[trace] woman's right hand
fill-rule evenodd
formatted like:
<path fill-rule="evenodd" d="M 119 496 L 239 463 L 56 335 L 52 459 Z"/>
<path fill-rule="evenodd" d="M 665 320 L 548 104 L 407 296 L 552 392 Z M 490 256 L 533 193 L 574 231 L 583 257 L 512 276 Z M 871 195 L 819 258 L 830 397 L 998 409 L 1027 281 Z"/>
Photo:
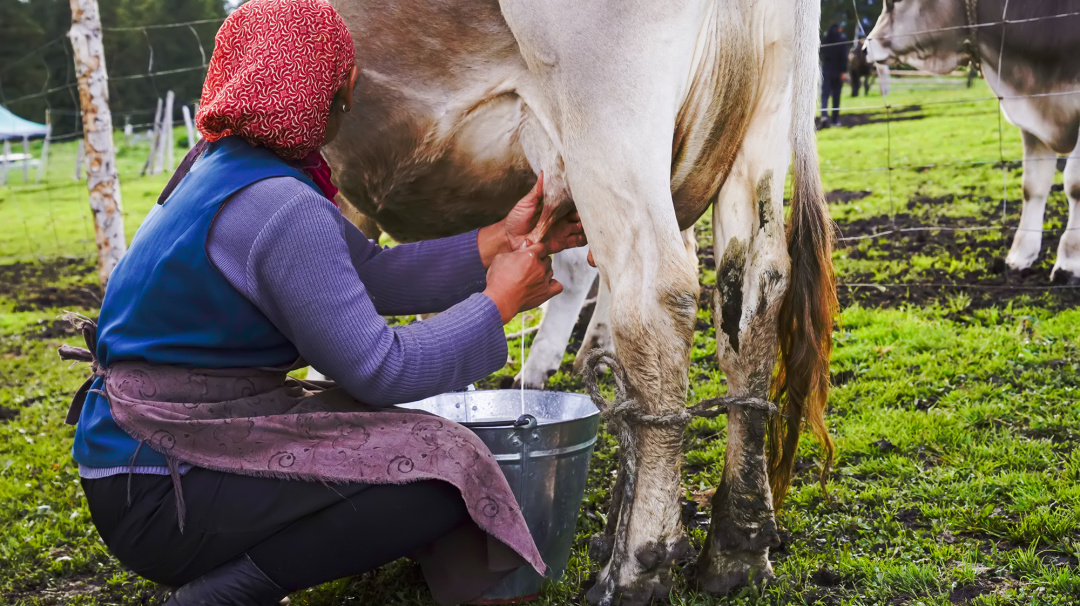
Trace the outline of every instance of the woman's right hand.
<path fill-rule="evenodd" d="M 551 259 L 544 244 L 533 244 L 512 252 L 500 254 L 494 258 L 487 272 L 487 287 L 484 292 L 498 307 L 503 323 L 507 323 L 519 313 L 537 307 L 549 299 L 562 292 L 563 288 L 560 283 L 552 278 Z"/>

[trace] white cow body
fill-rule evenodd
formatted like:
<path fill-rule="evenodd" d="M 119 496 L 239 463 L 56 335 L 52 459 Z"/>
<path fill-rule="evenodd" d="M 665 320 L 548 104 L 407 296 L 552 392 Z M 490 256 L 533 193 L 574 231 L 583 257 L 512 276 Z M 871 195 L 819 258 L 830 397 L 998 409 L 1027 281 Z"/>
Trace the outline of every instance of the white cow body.
<path fill-rule="evenodd" d="M 1023 171 L 1023 211 L 1006 263 L 1012 270 L 1026 270 L 1037 260 L 1041 247 L 1045 205 L 1055 176 L 1057 156 L 1068 156 L 1064 177 L 1069 206 L 1069 221 L 1059 244 L 1057 257 L 1051 277 L 1054 282 L 1075 282 L 1080 276 L 1080 150 L 1076 149 L 1080 130 L 1080 17 L 1076 13 L 1076 3 L 1068 0 L 1045 0 L 1008 4 L 1000 0 L 954 0 L 931 2 L 925 0 L 904 0 L 886 7 L 868 38 L 870 59 L 879 63 L 900 62 L 942 74 L 956 69 L 973 47 L 987 83 L 1001 99 L 1001 110 L 1008 121 L 1021 129 L 1024 148 Z M 1004 20 L 1018 21 L 1003 26 Z M 977 40 L 971 47 L 965 41 Z"/>
<path fill-rule="evenodd" d="M 820 6 L 816 0 L 638 0 L 631 2 L 584 3 L 573 0 L 398 0 L 332 0 L 353 33 L 361 75 L 354 108 L 326 152 L 344 196 L 398 240 L 441 237 L 497 221 L 528 190 L 539 171 L 545 173 L 545 203 L 541 226 L 576 206 L 600 272 L 601 288 L 594 324 L 607 323 L 618 359 L 627 372 L 635 408 L 660 416 L 686 409 L 687 374 L 699 289 L 693 249 L 681 235 L 712 205 L 718 275 L 714 311 L 719 362 L 728 379 L 728 394 L 767 398 L 780 350 L 790 402 L 782 416 L 771 419 L 761 410 L 737 407 L 730 411 L 725 471 L 713 505 L 713 524 L 697 567 L 700 586 L 717 593 L 771 574 L 767 550 L 778 543 L 765 452 L 767 422 L 784 448 L 771 451 L 775 486 L 783 493 L 803 418 L 827 442 L 822 419 L 834 296 L 829 249 L 831 230 L 818 173 L 813 124 Z M 666 592 L 670 564 L 685 543 L 680 522 L 681 427 L 644 424 L 630 429 L 639 448 L 637 468 L 621 470 L 635 482 L 637 498 L 620 504 L 611 522 L 618 539 L 588 598 L 595 603 L 643 604 Z M 795 167 L 790 241 L 785 241 L 783 191 L 793 150 Z M 589 339 L 604 339 L 600 326 L 591 326 Z M 580 307 L 583 286 L 566 308 Z"/>

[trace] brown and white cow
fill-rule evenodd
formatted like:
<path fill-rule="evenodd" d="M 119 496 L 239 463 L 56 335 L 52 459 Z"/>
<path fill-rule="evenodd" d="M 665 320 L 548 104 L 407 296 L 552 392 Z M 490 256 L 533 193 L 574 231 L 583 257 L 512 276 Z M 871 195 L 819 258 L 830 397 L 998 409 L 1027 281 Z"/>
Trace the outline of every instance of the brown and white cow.
<path fill-rule="evenodd" d="M 971 55 L 980 66 L 987 82 L 1001 100 L 1003 115 L 1021 130 L 1023 142 L 1023 207 L 1020 222 L 1005 263 L 1014 271 L 1029 268 L 1038 257 L 1041 248 L 1044 208 L 1055 176 L 1057 156 L 1068 155 L 1063 178 L 1069 203 L 1069 220 L 1058 245 L 1057 258 L 1050 278 L 1055 282 L 1076 282 L 1080 277 L 1080 154 L 1077 148 L 1080 128 L 1080 3 L 1073 0 L 1012 1 L 1004 0 L 886 0 L 884 9 L 868 39 L 870 60 L 881 63 L 902 62 L 934 73 L 950 73 Z"/>
<path fill-rule="evenodd" d="M 629 375 L 631 396 L 649 414 L 675 413 L 686 408 L 689 362 L 699 289 L 695 263 L 680 235 L 712 206 L 718 276 L 714 306 L 719 364 L 727 376 L 728 394 L 768 398 L 779 353 L 781 377 L 772 388 L 784 396 L 780 414 L 770 419 L 764 411 L 739 407 L 729 413 L 727 455 L 708 540 L 698 563 L 698 582 L 717 593 L 771 574 L 767 550 L 778 543 L 772 501 L 783 498 L 803 422 L 831 448 L 822 424 L 835 296 L 830 260 L 831 227 L 819 177 L 813 118 L 817 92 L 818 0 L 644 0 L 601 2 L 566 0 L 332 0 L 352 29 L 362 76 L 355 92 L 357 103 L 327 153 L 345 197 L 400 241 L 441 237 L 499 220 L 543 170 L 546 178 L 543 223 L 577 206 L 610 301 L 610 327 L 617 356 Z M 680 520 L 681 428 L 651 425 L 632 429 L 640 449 L 633 475 L 638 499 L 624 505 L 617 523 L 622 536 L 587 597 L 594 603 L 643 604 L 665 591 L 672 559 L 684 541 Z M 784 180 L 795 154 L 790 229 L 784 234 Z M 766 427 L 772 432 L 766 459 Z"/>

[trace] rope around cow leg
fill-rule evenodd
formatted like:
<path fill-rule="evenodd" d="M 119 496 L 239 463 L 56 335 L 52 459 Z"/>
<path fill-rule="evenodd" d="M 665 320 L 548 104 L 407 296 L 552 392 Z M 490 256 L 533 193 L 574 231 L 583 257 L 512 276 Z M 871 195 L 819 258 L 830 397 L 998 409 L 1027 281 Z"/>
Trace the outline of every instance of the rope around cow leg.
<path fill-rule="evenodd" d="M 584 383 L 589 396 L 600 411 L 602 417 L 613 426 L 620 448 L 620 463 L 612 493 L 604 534 L 593 536 L 590 541 L 590 557 L 602 562 L 608 562 L 615 551 L 626 554 L 629 522 L 620 526 L 619 521 L 624 514 L 628 516 L 635 497 L 638 449 L 633 429 L 639 426 L 666 427 L 678 428 L 681 434 L 694 417 L 712 418 L 728 412 L 733 407 L 746 407 L 764 411 L 771 415 L 777 412 L 776 405 L 766 400 L 754 397 L 719 397 L 706 399 L 695 405 L 679 411 L 660 414 L 651 414 L 643 412 L 639 403 L 630 395 L 629 381 L 624 368 L 614 357 L 601 349 L 594 349 L 586 354 L 582 371 Z M 598 375 L 600 367 L 605 365 L 611 370 L 615 384 L 615 398 L 610 402 L 599 392 Z M 622 562 L 611 562 L 612 570 L 610 578 L 617 578 Z M 649 562 L 659 566 L 661 561 Z"/>

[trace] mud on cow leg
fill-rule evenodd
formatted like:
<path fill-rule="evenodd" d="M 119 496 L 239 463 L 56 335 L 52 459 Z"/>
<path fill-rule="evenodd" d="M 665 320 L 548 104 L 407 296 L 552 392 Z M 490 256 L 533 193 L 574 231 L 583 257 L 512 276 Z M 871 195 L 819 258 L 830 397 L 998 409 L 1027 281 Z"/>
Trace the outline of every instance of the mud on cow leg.
<path fill-rule="evenodd" d="M 1064 183 L 1069 205 L 1069 212 L 1067 226 L 1060 239 L 1055 264 L 1051 275 L 1052 283 L 1074 285 L 1080 284 L 1080 155 L 1080 151 L 1074 150 L 1067 160 L 1064 175 Z"/>
<path fill-rule="evenodd" d="M 594 555 L 606 560 L 595 584 L 585 596 L 591 604 L 633 606 L 649 604 L 654 598 L 665 598 L 670 587 L 670 568 L 673 560 L 686 552 L 686 542 L 680 521 L 682 423 L 656 423 L 631 420 L 624 425 L 617 422 L 621 449 L 619 477 L 612 495 L 614 503 L 609 516 L 610 535 L 601 540 Z M 688 361 L 697 306 L 698 281 L 678 239 L 672 238 L 659 260 L 670 269 L 653 289 L 642 292 L 641 285 L 650 279 L 624 272 L 612 283 L 611 322 L 616 351 L 627 375 L 627 395 L 636 414 L 661 416 L 677 414 L 685 407 Z"/>
<path fill-rule="evenodd" d="M 745 407 L 730 407 L 728 414 L 728 446 L 725 459 L 733 462 L 725 465 L 725 471 L 712 501 L 712 518 L 704 549 L 700 556 L 696 579 L 701 588 L 714 594 L 726 594 L 743 585 L 760 582 L 773 576 L 772 568 L 768 558 L 769 549 L 780 545 L 768 481 L 764 452 L 765 434 L 769 411 Z"/>
<path fill-rule="evenodd" d="M 785 138 L 771 138 L 772 154 L 755 155 L 751 146 L 737 162 L 737 177 L 726 184 L 714 206 L 715 256 L 717 260 L 717 283 L 713 303 L 713 319 L 716 330 L 719 365 L 727 377 L 729 396 L 747 396 L 768 400 L 779 344 L 777 328 L 779 310 L 787 287 L 790 263 L 785 245 L 782 200 L 786 160 L 778 163 L 774 158 L 788 158 Z M 703 590 L 722 595 L 750 582 L 758 583 L 774 575 L 768 557 L 769 549 L 779 544 L 765 454 L 767 411 L 734 405 L 728 409 L 728 434 L 723 476 L 712 502 L 712 518 L 705 545 L 699 557 L 693 581 Z M 746 138 L 769 146 L 768 130 L 756 140 L 752 132 Z"/>

